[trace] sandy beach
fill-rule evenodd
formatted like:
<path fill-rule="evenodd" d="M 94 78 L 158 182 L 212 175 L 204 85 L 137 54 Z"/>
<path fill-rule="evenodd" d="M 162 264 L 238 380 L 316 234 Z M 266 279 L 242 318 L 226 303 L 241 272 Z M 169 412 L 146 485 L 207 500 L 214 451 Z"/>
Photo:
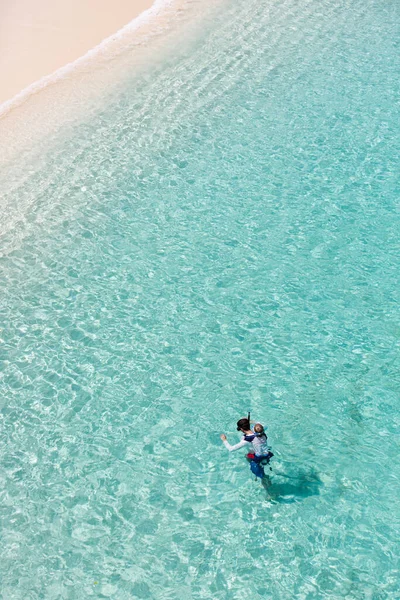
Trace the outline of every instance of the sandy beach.
<path fill-rule="evenodd" d="M 80 57 L 103 40 L 117 31 L 153 4 L 153 0 L 114 0 L 111 4 L 110 0 L 70 0 L 66 2 L 59 0 L 6 0 L 0 7 L 0 104 L 6 101 L 44 76 L 48 75 Z"/>

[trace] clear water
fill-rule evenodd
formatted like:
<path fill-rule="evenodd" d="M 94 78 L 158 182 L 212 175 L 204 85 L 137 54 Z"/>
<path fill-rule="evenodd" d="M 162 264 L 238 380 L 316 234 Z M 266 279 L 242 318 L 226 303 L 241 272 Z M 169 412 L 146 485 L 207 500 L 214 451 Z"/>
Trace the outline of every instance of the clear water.
<path fill-rule="evenodd" d="M 385 0 L 267 0 L 228 2 L 214 23 L 173 59 L 127 82 L 104 100 L 96 115 L 59 141 L 40 170 L 29 171 L 21 184 L 1 179 L 6 202 L 20 208 L 19 221 L 2 237 L 1 302 L 1 598 L 8 600 L 112 598 L 116 600 L 185 598 L 190 599 L 318 599 L 378 600 L 399 598 L 399 322 L 399 88 L 398 3 Z M 275 455 L 269 491 L 252 480 L 244 456 L 225 452 L 218 435 L 225 430 L 232 442 L 237 440 L 234 423 L 249 410 L 266 425 Z"/>

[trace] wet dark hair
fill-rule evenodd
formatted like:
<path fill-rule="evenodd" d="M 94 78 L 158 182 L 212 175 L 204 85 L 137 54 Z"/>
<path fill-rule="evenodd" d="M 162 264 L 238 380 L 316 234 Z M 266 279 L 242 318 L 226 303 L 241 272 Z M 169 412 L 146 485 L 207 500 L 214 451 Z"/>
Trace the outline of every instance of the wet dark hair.
<path fill-rule="evenodd" d="M 238 431 L 243 430 L 250 430 L 250 423 L 249 419 L 245 418 L 241 418 L 237 423 L 237 429 Z"/>

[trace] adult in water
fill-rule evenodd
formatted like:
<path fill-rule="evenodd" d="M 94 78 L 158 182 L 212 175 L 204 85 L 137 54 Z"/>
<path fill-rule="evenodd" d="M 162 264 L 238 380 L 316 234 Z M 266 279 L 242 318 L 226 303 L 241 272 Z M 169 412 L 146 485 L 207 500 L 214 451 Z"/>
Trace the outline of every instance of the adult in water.
<path fill-rule="evenodd" d="M 232 446 L 228 442 L 225 434 L 221 434 L 221 438 L 226 448 L 230 451 L 234 451 L 247 446 L 249 450 L 247 457 L 250 463 L 250 468 L 253 474 L 262 480 L 265 476 L 263 464 L 268 464 L 273 455 L 268 446 L 267 441 L 267 437 L 265 433 L 264 428 L 260 423 L 256 423 L 252 431 L 249 418 L 242 418 L 237 423 L 237 430 L 243 432 L 243 439 L 238 443 Z"/>

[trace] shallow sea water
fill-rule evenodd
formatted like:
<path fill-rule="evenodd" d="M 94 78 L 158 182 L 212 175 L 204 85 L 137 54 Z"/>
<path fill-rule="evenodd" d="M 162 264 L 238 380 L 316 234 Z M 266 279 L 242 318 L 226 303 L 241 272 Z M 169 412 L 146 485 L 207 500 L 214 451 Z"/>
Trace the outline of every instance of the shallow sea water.
<path fill-rule="evenodd" d="M 12 600 L 112 598 L 116 600 L 181 598 L 235 600 L 251 594 L 252 600 L 324 599 L 379 600 L 400 598 L 399 585 L 399 265 L 399 3 L 380 0 L 348 1 L 240 0 L 228 2 L 209 27 L 173 58 L 123 83 L 87 122 L 80 123 L 45 157 L 45 167 L 27 173 L 20 185 L 1 174 L 5 201 L 23 207 L 19 220 L 2 236 L 0 383 L 1 423 L 1 599 Z M 275 456 L 269 490 L 253 481 L 243 454 L 227 454 L 218 436 L 223 430 L 236 442 L 235 421 L 249 411 L 266 425 Z"/>

